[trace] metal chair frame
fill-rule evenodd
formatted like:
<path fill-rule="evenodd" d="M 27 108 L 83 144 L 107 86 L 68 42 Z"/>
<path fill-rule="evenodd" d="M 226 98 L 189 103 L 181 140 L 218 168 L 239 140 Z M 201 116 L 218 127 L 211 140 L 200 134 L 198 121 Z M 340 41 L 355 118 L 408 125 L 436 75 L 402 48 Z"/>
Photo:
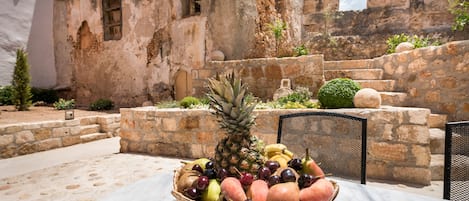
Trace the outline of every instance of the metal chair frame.
<path fill-rule="evenodd" d="M 366 169 L 367 147 L 367 120 L 366 118 L 350 115 L 338 113 L 324 112 L 304 112 L 300 113 L 296 113 L 283 115 L 280 115 L 278 127 L 277 139 L 277 143 L 281 143 L 282 130 L 283 120 L 289 118 L 307 116 L 327 116 L 343 118 L 361 122 L 362 134 L 361 139 L 362 143 L 361 150 L 361 176 L 360 180 L 361 184 L 366 184 Z"/>
<path fill-rule="evenodd" d="M 449 122 L 445 124 L 445 142 L 444 171 L 444 183 L 443 194 L 443 198 L 446 199 L 450 200 L 451 198 L 450 191 L 451 193 L 451 176 L 452 154 L 452 139 L 453 129 L 457 127 L 468 127 L 469 129 L 469 121 L 461 121 L 459 122 Z M 467 135 L 469 133 L 462 133 Z"/>

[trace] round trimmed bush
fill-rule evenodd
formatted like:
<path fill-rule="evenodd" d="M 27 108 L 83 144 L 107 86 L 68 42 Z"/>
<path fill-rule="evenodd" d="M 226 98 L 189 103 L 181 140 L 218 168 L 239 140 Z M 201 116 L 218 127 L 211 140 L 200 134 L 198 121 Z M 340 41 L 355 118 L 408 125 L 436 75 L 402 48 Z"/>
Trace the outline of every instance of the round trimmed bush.
<path fill-rule="evenodd" d="M 320 88 L 318 94 L 318 98 L 322 108 L 350 108 L 354 107 L 353 100 L 355 95 L 362 87 L 356 82 L 350 79 L 346 78 L 337 78 L 332 80 L 331 80 L 324 85 Z"/>
<path fill-rule="evenodd" d="M 184 97 L 180 102 L 180 105 L 184 108 L 189 108 L 194 105 L 197 105 L 201 103 L 199 99 L 195 97 L 189 96 Z"/>

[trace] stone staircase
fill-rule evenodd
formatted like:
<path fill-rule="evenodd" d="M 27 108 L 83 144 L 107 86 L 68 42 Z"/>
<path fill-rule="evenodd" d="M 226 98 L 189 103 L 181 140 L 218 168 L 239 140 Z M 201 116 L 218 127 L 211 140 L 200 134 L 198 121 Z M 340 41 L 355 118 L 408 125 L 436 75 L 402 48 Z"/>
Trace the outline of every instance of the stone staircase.
<path fill-rule="evenodd" d="M 364 88 L 372 88 L 376 90 L 380 93 L 382 100 L 382 105 L 387 105 L 400 107 L 406 105 L 407 94 L 396 90 L 395 85 L 396 80 L 387 80 L 383 79 L 383 69 L 375 69 L 370 67 L 370 60 L 345 60 L 343 61 L 326 61 L 324 64 L 324 74 L 326 81 L 336 78 L 349 78 L 358 82 Z M 428 120 L 428 124 L 430 136 L 430 142 L 431 158 L 430 167 L 432 175 L 432 180 L 443 180 L 444 158 L 444 151 L 445 133 L 444 128 L 447 121 L 446 115 L 435 114 L 431 114 Z M 455 168 L 465 168 L 469 171 L 469 166 L 466 164 L 459 164 L 461 165 Z"/>
<path fill-rule="evenodd" d="M 102 127 L 95 121 L 83 120 L 81 121 L 80 122 L 80 139 L 81 143 L 84 143 L 101 139 L 104 139 L 110 137 L 108 134 L 109 133 L 101 132 L 100 128 Z"/>

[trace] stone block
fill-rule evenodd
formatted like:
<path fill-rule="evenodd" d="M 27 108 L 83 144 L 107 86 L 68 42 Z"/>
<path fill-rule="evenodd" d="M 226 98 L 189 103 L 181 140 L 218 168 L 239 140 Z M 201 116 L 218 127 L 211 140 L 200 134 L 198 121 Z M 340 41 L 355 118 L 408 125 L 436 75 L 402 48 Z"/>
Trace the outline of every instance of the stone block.
<path fill-rule="evenodd" d="M 28 143 L 27 143 L 20 145 L 18 149 L 18 153 L 19 155 L 23 155 L 30 154 L 36 152 L 36 146 L 34 144 Z"/>
<path fill-rule="evenodd" d="M 427 126 L 415 125 L 402 125 L 396 129 L 397 139 L 398 141 L 402 142 L 411 143 L 424 144 L 428 144 L 430 140 L 429 135 L 429 131 Z"/>
<path fill-rule="evenodd" d="M 426 185 L 430 185 L 431 179 L 431 172 L 429 168 L 425 168 L 407 167 L 394 167 L 392 171 L 393 177 L 395 180 L 407 182 L 417 184 Z"/>
<path fill-rule="evenodd" d="M 416 164 L 417 166 L 421 166 L 428 167 L 430 164 L 431 157 L 430 148 L 429 146 L 413 145 L 412 146 L 412 154 L 414 159 L 415 157 Z"/>
<path fill-rule="evenodd" d="M 100 130 L 100 126 L 96 124 L 92 124 L 90 125 L 81 125 L 80 128 L 81 128 L 80 135 L 84 135 L 94 133 L 98 133 Z"/>
<path fill-rule="evenodd" d="M 142 134 L 137 131 L 133 130 L 122 130 L 120 134 L 121 139 L 124 139 L 128 141 L 135 142 L 140 142 L 143 136 Z"/>
<path fill-rule="evenodd" d="M 279 118 L 278 116 L 270 115 L 263 115 L 258 117 L 257 117 L 255 121 L 256 125 L 255 124 L 255 129 L 260 131 L 261 129 L 262 131 L 263 132 L 270 132 L 277 131 Z"/>
<path fill-rule="evenodd" d="M 79 135 L 81 131 L 81 126 L 73 126 L 75 127 L 70 127 L 70 135 Z"/>
<path fill-rule="evenodd" d="M 192 132 L 175 132 L 174 134 L 173 132 L 171 138 L 174 143 L 192 143 L 193 141 L 193 136 Z"/>
<path fill-rule="evenodd" d="M 9 126 L 5 128 L 5 133 L 13 133 L 18 132 L 24 129 L 23 128 L 21 125 L 11 125 L 13 126 Z"/>
<path fill-rule="evenodd" d="M 72 120 L 69 120 L 65 121 L 65 126 L 68 127 L 76 126 L 80 125 L 80 120 L 76 119 Z"/>
<path fill-rule="evenodd" d="M 440 96 L 440 91 L 436 90 L 437 91 L 429 91 L 425 93 L 425 95 L 424 99 L 426 103 L 436 103 L 441 101 Z"/>
<path fill-rule="evenodd" d="M 147 120 L 147 111 L 142 111 L 136 110 L 138 111 L 134 111 L 133 115 L 135 120 Z"/>
<path fill-rule="evenodd" d="M 32 131 L 36 140 L 38 141 L 47 139 L 51 137 L 52 136 L 52 132 L 51 129 L 47 128 L 40 128 L 38 129 L 33 129 Z"/>
<path fill-rule="evenodd" d="M 384 142 L 371 142 L 370 145 L 369 150 L 369 154 L 373 160 L 378 160 L 388 162 L 403 162 L 407 160 L 407 154 L 408 150 L 407 146 L 406 146 L 402 144 L 392 144 Z"/>
<path fill-rule="evenodd" d="M 81 141 L 80 136 L 76 135 L 74 136 L 66 136 L 62 138 L 62 142 L 63 146 L 69 146 L 81 143 Z"/>
<path fill-rule="evenodd" d="M 25 130 L 20 132 L 19 131 L 16 135 L 16 138 L 15 143 L 18 144 L 22 144 L 28 142 L 34 141 L 34 134 L 29 130 Z"/>
<path fill-rule="evenodd" d="M 290 65 L 286 65 L 283 69 L 283 76 L 286 77 L 290 77 L 295 76 L 299 73 L 297 72 L 301 72 L 301 68 L 297 65 L 293 64 L 288 64 Z"/>
<path fill-rule="evenodd" d="M 122 129 L 134 129 L 135 127 L 135 121 L 132 119 L 123 119 L 125 120 L 121 121 L 120 125 Z"/>
<path fill-rule="evenodd" d="M 24 123 L 23 125 L 23 129 L 26 130 L 30 130 L 37 129 L 41 127 L 41 124 L 39 123 Z"/>
<path fill-rule="evenodd" d="M 83 117 L 85 118 L 81 118 L 80 121 L 80 125 L 87 125 L 96 124 L 97 120 L 97 117 Z"/>
<path fill-rule="evenodd" d="M 63 121 L 47 121 L 49 122 L 44 122 L 42 125 L 43 128 L 54 128 L 61 127 L 65 124 L 64 123 Z"/>
<path fill-rule="evenodd" d="M 61 127 L 59 128 L 53 128 L 52 131 L 52 137 L 61 137 L 65 136 L 70 135 L 71 131 L 70 133 L 70 128 L 68 127 Z"/>
<path fill-rule="evenodd" d="M 110 116 L 99 116 L 101 117 L 97 117 L 97 124 L 103 125 L 108 124 L 114 123 L 114 117 Z"/>
<path fill-rule="evenodd" d="M 0 150 L 0 156 L 3 158 L 10 158 L 17 155 L 16 151 L 17 149 L 17 147 L 13 145 L 9 145 L 11 146 L 7 146 L 2 149 L 1 147 Z"/>
<path fill-rule="evenodd" d="M 457 87 L 457 84 L 458 80 L 454 77 L 446 77 L 441 80 L 440 81 L 440 86 L 447 89 L 453 89 Z"/>
<path fill-rule="evenodd" d="M 406 112 L 409 117 L 409 123 L 414 124 L 423 125 L 427 125 L 428 119 L 430 112 L 429 110 L 410 110 Z"/>
<path fill-rule="evenodd" d="M 214 139 L 214 137 L 212 133 L 210 132 L 197 132 L 196 134 L 195 132 L 196 143 L 203 144 L 209 144 L 216 143 Z"/>
<path fill-rule="evenodd" d="M 120 151 L 121 153 L 125 153 L 130 152 L 128 149 L 128 144 L 129 144 L 127 140 L 121 138 L 120 143 Z"/>
<path fill-rule="evenodd" d="M 177 119 L 173 118 L 164 118 L 162 119 L 162 123 L 163 127 L 162 125 L 164 131 L 177 131 L 178 126 L 177 125 Z"/>
<path fill-rule="evenodd" d="M 264 72 L 262 68 L 260 67 L 252 67 L 250 68 L 251 70 L 251 76 L 255 79 L 253 80 L 258 80 L 258 79 L 266 77 L 264 76 Z"/>
<path fill-rule="evenodd" d="M 145 133 L 143 137 L 143 141 L 146 143 L 152 143 L 161 142 L 165 142 L 161 140 L 161 136 L 155 133 Z"/>
<path fill-rule="evenodd" d="M 282 77 L 282 73 L 281 68 L 277 65 L 270 65 L 265 67 L 265 71 L 269 73 L 266 74 L 266 78 L 269 80 L 280 80 L 284 77 Z"/>
<path fill-rule="evenodd" d="M 57 148 L 62 146 L 60 138 L 51 138 L 53 139 L 48 139 L 41 141 L 35 143 L 35 144 L 37 151 L 43 151 L 52 149 Z"/>
<path fill-rule="evenodd" d="M 0 147 L 2 147 L 13 143 L 14 139 L 14 136 L 12 135 L 1 135 L 0 138 Z"/>
<path fill-rule="evenodd" d="M 367 176 L 370 178 L 389 179 L 393 176 L 390 175 L 392 175 L 391 168 L 390 168 L 383 162 L 370 161 L 368 162 L 367 163 Z"/>
<path fill-rule="evenodd" d="M 181 118 L 181 119 L 179 123 L 179 128 L 182 130 L 189 130 L 198 129 L 199 127 L 199 116 L 188 116 Z"/>

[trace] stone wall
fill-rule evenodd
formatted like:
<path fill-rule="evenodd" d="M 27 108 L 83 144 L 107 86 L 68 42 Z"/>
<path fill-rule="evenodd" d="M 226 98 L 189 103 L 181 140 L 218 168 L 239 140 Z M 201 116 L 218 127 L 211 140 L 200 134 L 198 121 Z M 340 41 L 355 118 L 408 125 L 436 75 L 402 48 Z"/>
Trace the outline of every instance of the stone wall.
<path fill-rule="evenodd" d="M 274 92 L 280 87 L 281 79 L 290 79 L 292 84 L 293 89 L 299 86 L 309 87 L 315 97 L 320 87 L 324 83 L 323 64 L 323 59 L 322 55 L 312 55 L 308 56 L 283 58 L 271 58 L 255 59 L 224 61 L 225 62 L 216 61 L 208 62 L 206 66 L 202 69 L 192 71 L 193 77 L 194 94 L 200 96 L 206 92 L 206 82 L 208 78 L 214 78 L 218 74 L 228 73 L 233 71 L 240 72 L 243 79 L 249 86 L 249 90 L 254 95 L 264 100 L 272 100 Z"/>
<path fill-rule="evenodd" d="M 344 113 L 368 118 L 368 160 L 367 164 L 368 172 L 368 178 L 384 179 L 429 185 L 431 177 L 429 166 L 430 162 L 429 133 L 427 123 L 430 112 L 428 109 L 383 107 L 379 109 L 368 110 L 360 109 L 346 109 L 326 110 L 330 112 Z M 121 152 L 134 152 L 185 158 L 195 158 L 213 156 L 215 147 L 218 141 L 224 137 L 225 132 L 220 129 L 213 114 L 205 110 L 158 109 L 154 107 L 146 107 L 142 108 L 121 109 Z M 329 153 L 347 153 L 353 143 L 359 143 L 352 140 L 348 140 L 339 134 L 332 135 L 336 129 L 351 130 L 343 125 L 339 127 L 335 124 L 335 120 L 328 117 L 323 117 L 315 124 L 324 124 L 323 129 L 328 129 L 329 135 L 323 136 L 305 135 L 290 139 L 290 148 L 300 156 L 307 142 L 315 159 L 320 162 L 332 162 L 338 166 L 348 166 L 340 160 L 330 161 L 326 159 Z M 255 110 L 256 124 L 250 131 L 268 144 L 276 142 L 279 115 L 300 112 L 324 110 Z M 310 126 L 315 125 L 295 120 L 293 127 Z M 358 155 L 352 155 L 356 161 L 359 161 Z"/>
<path fill-rule="evenodd" d="M 52 149 L 62 147 L 70 146 L 75 144 L 87 142 L 108 137 L 118 136 L 120 131 L 120 114 L 111 115 L 84 117 L 71 120 L 62 120 L 15 124 L 1 125 L 0 128 L 0 158 L 8 158 Z"/>
<path fill-rule="evenodd" d="M 469 29 L 467 28 L 463 31 L 451 32 L 451 26 L 454 20 L 454 16 L 449 11 L 448 1 L 443 0 L 401 0 L 397 1 L 381 0 L 368 0 L 367 9 L 360 11 L 355 11 L 337 12 L 338 8 L 339 0 L 315 1 L 317 0 L 304 0 L 303 21 L 304 29 L 303 42 L 308 44 L 313 54 L 325 54 L 325 60 L 338 60 L 372 58 L 385 54 L 387 48 L 386 41 L 391 35 L 396 34 L 405 33 L 413 35 L 430 36 L 428 37 L 439 36 L 441 41 L 464 40 L 469 39 Z M 326 13 L 337 16 L 342 13 L 342 16 L 337 18 L 326 17 Z M 325 37 L 329 34 L 334 37 Z"/>

